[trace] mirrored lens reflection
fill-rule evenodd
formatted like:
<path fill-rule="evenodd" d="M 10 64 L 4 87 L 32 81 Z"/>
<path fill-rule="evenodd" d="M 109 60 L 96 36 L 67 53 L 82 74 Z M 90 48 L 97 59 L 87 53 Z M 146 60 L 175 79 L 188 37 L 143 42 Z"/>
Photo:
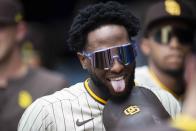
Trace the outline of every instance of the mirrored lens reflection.
<path fill-rule="evenodd" d="M 91 59 L 91 62 L 94 68 L 107 69 L 111 68 L 114 62 L 114 59 L 116 59 L 121 63 L 125 65 L 127 65 L 133 62 L 135 58 L 136 54 L 135 54 L 133 45 L 129 43 L 121 46 L 113 47 L 106 49 L 97 51 L 89 54 L 85 53 L 88 58 Z"/>

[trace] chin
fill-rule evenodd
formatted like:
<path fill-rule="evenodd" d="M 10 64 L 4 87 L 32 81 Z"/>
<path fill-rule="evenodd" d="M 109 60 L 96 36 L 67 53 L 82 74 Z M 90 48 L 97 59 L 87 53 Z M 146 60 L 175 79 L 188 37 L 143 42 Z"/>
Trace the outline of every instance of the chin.
<path fill-rule="evenodd" d="M 179 69 L 169 69 L 165 70 L 166 73 L 170 75 L 175 77 L 182 76 L 182 75 L 184 72 L 185 71 L 181 68 L 177 68 Z"/>
<path fill-rule="evenodd" d="M 130 94 L 131 91 L 132 90 L 127 87 L 124 91 L 120 92 L 116 92 L 112 91 L 111 94 L 112 99 L 115 100 L 119 100 L 117 101 L 121 100 L 125 98 Z"/>
<path fill-rule="evenodd" d="M 131 91 L 125 91 L 127 92 L 117 93 L 111 96 L 111 100 L 114 101 L 119 102 L 125 99 L 129 96 L 130 92 Z"/>

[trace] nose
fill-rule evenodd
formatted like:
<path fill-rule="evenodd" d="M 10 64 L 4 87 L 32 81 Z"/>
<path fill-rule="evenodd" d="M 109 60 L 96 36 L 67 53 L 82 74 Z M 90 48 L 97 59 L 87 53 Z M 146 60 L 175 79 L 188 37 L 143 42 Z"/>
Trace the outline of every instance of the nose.
<path fill-rule="evenodd" d="M 177 37 L 172 37 L 169 43 L 170 47 L 174 48 L 178 48 L 180 45 L 179 41 Z"/>
<path fill-rule="evenodd" d="M 120 63 L 117 59 L 114 59 L 114 61 L 113 65 L 110 70 L 112 72 L 119 73 L 123 71 L 124 67 L 124 65 Z"/>

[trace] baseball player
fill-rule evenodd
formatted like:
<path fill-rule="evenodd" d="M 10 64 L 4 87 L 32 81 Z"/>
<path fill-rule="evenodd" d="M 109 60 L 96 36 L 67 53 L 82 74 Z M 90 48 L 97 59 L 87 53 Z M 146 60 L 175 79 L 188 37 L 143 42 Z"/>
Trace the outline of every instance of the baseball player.
<path fill-rule="evenodd" d="M 153 4 L 150 7 L 147 11 L 145 18 L 143 36 L 141 40 L 140 46 L 142 51 L 148 58 L 148 64 L 141 67 L 136 68 L 135 78 L 137 82 L 142 84 L 144 87 L 151 88 L 155 88 L 158 90 L 162 90 L 162 89 L 167 91 L 175 97 L 180 102 L 182 101 L 182 97 L 184 94 L 185 87 L 186 85 L 183 77 L 185 57 L 190 51 L 190 47 L 193 42 L 194 22 L 192 21 L 194 17 L 193 11 L 191 9 L 188 5 L 179 0 L 166 0 L 164 1 L 160 1 Z"/>
<path fill-rule="evenodd" d="M 64 88 L 68 85 L 68 81 L 61 75 L 57 73 L 53 73 L 45 69 L 37 68 L 33 68 L 23 61 L 22 48 L 23 42 L 27 32 L 27 25 L 23 18 L 22 8 L 19 0 L 0 0 L 0 131 L 16 131 L 17 129 L 18 123 L 22 115 L 25 110 L 33 101 L 42 96 L 54 93 L 55 91 L 60 90 Z"/>
<path fill-rule="evenodd" d="M 85 130 L 94 131 L 105 131 L 102 119 L 102 113 L 104 106 L 109 98 L 114 97 L 112 98 L 120 99 L 126 97 L 131 91 L 134 86 L 134 79 L 135 59 L 136 55 L 135 48 L 132 38 L 134 36 L 138 33 L 139 27 L 139 21 L 126 7 L 116 2 L 109 2 L 105 3 L 100 3 L 88 6 L 79 12 L 79 14 L 75 17 L 69 32 L 69 37 L 68 42 L 71 49 L 76 52 L 83 68 L 88 70 L 89 74 L 89 78 L 70 87 L 57 92 L 52 95 L 46 96 L 41 98 L 36 101 L 26 110 L 21 119 L 18 127 L 18 131 L 73 131 Z M 168 105 L 173 105 L 165 107 L 169 114 L 173 116 L 180 111 L 179 105 L 171 95 L 164 91 L 155 91 L 160 98 L 165 99 L 165 95 L 169 97 L 164 101 Z M 155 99 L 159 100 L 156 96 Z"/>

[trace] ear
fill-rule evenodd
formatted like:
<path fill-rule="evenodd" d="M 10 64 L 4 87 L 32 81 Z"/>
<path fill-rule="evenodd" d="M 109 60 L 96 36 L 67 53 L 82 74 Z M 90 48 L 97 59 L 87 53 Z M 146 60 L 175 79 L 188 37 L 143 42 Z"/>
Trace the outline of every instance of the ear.
<path fill-rule="evenodd" d="M 18 23 L 16 28 L 17 32 L 16 37 L 17 41 L 19 41 L 19 42 L 23 40 L 25 38 L 27 31 L 27 26 L 25 22 L 22 21 Z"/>
<path fill-rule="evenodd" d="M 148 56 L 150 52 L 150 44 L 149 39 L 145 38 L 144 37 L 141 41 L 140 46 L 141 50 L 144 54 L 144 55 Z"/>
<path fill-rule="evenodd" d="M 82 53 L 78 52 L 77 51 L 77 55 L 83 68 L 83 69 L 87 69 L 89 64 L 89 61 Z"/>

